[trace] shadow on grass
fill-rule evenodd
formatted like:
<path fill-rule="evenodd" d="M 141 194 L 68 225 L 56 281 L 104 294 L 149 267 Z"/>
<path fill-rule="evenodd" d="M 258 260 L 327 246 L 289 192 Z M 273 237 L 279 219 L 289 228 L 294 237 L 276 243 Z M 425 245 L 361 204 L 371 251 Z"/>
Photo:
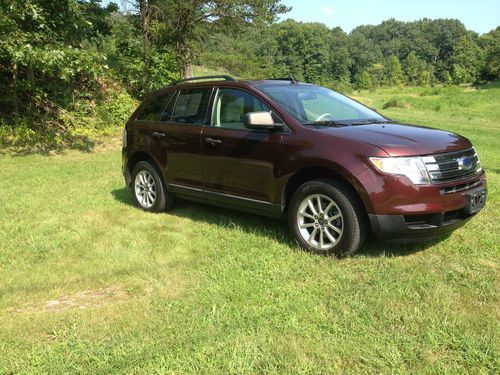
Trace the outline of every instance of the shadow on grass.
<path fill-rule="evenodd" d="M 227 228 L 236 228 L 244 231 L 248 233 L 252 233 L 270 237 L 293 248 L 297 248 L 295 241 L 289 232 L 286 220 L 275 219 L 217 207 L 206 204 L 196 203 L 178 199 L 175 203 L 174 207 L 168 214 L 197 221 L 201 221 Z M 401 245 L 391 245 L 377 242 L 376 238 L 372 235 L 370 235 L 365 245 L 356 255 L 362 257 L 389 257 L 404 256 L 423 251 L 442 241 L 445 237 L 431 241 L 420 243 Z M 123 204 L 134 206 L 131 193 L 127 187 L 122 188 L 113 190 L 111 193 L 115 200 Z"/>
<path fill-rule="evenodd" d="M 500 80 L 496 80 L 491 82 L 480 84 L 474 85 L 475 88 L 480 90 L 495 89 L 500 88 Z"/>

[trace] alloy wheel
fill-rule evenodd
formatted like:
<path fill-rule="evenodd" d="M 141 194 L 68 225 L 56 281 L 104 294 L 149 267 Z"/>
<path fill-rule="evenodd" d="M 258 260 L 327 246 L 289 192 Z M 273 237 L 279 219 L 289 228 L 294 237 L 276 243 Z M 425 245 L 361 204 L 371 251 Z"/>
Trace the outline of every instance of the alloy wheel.
<path fill-rule="evenodd" d="M 299 207 L 296 220 L 300 234 L 305 241 L 310 245 L 315 248 L 322 251 L 326 251 L 337 245 L 342 236 L 344 228 L 344 222 L 341 210 L 335 202 L 329 197 L 323 194 L 313 194 L 304 198 Z"/>
<path fill-rule="evenodd" d="M 141 170 L 136 176 L 134 184 L 135 192 L 137 200 L 142 207 L 147 208 L 151 208 L 154 204 L 156 200 L 157 194 L 157 188 L 156 183 L 152 175 L 149 171 L 145 170 Z"/>

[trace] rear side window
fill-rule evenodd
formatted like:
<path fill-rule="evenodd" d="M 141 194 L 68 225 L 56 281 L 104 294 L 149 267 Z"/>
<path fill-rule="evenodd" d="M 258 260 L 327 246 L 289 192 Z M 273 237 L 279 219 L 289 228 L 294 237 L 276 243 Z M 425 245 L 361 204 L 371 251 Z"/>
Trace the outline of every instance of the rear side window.
<path fill-rule="evenodd" d="M 151 100 L 145 106 L 136 119 L 140 121 L 159 121 L 161 112 L 167 104 L 171 98 L 174 96 L 172 92 L 168 92 L 159 95 Z"/>
<path fill-rule="evenodd" d="M 173 115 L 172 122 L 184 124 L 203 125 L 204 123 L 208 104 L 210 97 L 211 89 L 205 88 L 197 88 L 195 89 L 181 90 L 176 101 L 175 108 Z"/>
<path fill-rule="evenodd" d="M 176 101 L 177 91 L 176 93 L 172 95 L 168 102 L 168 104 L 164 108 L 161 113 L 160 120 L 162 122 L 171 122 L 172 117 Z"/>

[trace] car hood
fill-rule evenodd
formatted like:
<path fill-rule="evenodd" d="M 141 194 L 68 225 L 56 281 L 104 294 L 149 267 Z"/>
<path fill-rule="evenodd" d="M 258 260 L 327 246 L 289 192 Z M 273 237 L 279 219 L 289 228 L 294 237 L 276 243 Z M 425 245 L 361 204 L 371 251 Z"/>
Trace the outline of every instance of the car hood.
<path fill-rule="evenodd" d="M 333 127 L 326 128 L 322 131 L 333 135 L 355 140 L 370 144 L 381 148 L 391 156 L 403 156 L 424 155 L 449 152 L 454 151 L 461 150 L 472 147 L 471 143 L 466 138 L 451 132 L 426 127 L 403 124 L 386 123 L 384 124 L 374 124 Z"/>

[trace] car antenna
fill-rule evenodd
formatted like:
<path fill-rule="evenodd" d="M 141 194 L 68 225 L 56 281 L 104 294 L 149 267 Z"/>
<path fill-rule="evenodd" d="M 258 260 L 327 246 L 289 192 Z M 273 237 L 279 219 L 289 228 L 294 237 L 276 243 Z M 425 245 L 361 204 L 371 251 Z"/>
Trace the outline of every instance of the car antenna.
<path fill-rule="evenodd" d="M 291 82 L 291 84 L 297 84 L 297 82 L 290 71 L 289 70 L 289 75 Z"/>

